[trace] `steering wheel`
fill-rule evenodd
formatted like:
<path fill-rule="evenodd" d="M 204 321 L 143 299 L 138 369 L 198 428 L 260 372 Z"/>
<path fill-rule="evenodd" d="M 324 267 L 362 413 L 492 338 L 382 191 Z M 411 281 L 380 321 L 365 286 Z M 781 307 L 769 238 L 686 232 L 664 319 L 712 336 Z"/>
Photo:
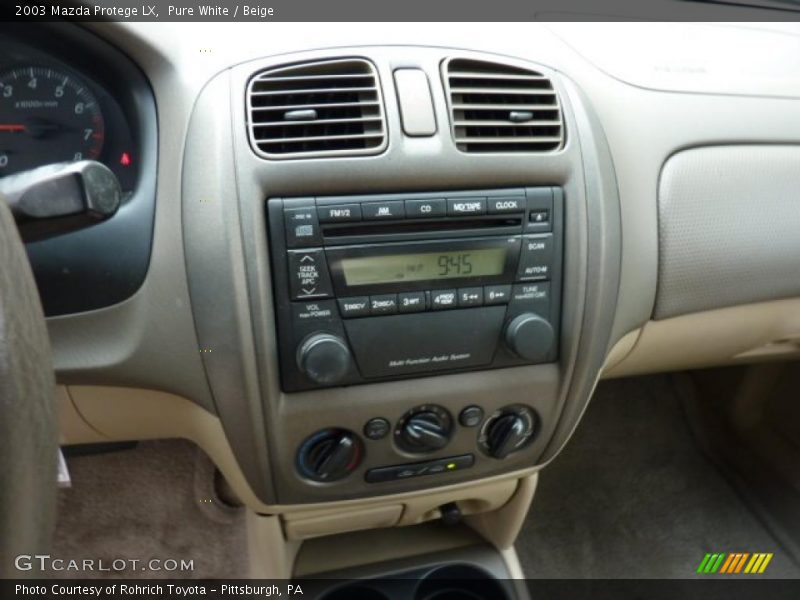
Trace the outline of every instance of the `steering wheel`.
<path fill-rule="evenodd" d="M 32 571 L 18 571 L 15 567 L 15 558 L 20 555 L 34 555 L 48 551 L 55 519 L 56 479 L 58 436 L 54 400 L 55 382 L 47 330 L 43 312 L 29 262 L 14 220 L 4 198 L 0 197 L 0 577 L 23 577 L 33 575 Z"/>

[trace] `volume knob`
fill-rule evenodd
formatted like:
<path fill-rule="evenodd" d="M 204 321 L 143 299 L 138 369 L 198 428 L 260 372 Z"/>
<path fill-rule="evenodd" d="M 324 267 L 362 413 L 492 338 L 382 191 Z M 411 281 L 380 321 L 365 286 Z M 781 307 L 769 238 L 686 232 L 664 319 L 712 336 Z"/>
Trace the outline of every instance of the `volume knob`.
<path fill-rule="evenodd" d="M 350 351 L 346 343 L 336 335 L 324 333 L 317 333 L 310 336 L 303 341 L 297 350 L 297 363 L 300 370 L 313 382 L 322 385 L 330 385 L 335 384 L 343 380 L 350 370 L 352 365 L 352 359 Z"/>
<path fill-rule="evenodd" d="M 529 362 L 539 362 L 545 359 L 550 352 L 554 341 L 554 331 L 552 325 L 545 319 L 533 313 L 524 313 L 517 316 L 508 324 L 505 334 L 505 341 L 508 347 L 519 357 Z"/>

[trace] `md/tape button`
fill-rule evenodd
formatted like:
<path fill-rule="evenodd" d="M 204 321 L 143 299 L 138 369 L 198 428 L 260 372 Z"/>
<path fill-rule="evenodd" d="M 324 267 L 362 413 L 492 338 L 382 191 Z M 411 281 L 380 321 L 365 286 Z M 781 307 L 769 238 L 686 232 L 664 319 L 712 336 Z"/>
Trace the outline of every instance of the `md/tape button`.
<path fill-rule="evenodd" d="M 451 216 L 458 216 L 481 215 L 486 213 L 486 198 L 450 198 L 447 202 L 447 213 Z"/>

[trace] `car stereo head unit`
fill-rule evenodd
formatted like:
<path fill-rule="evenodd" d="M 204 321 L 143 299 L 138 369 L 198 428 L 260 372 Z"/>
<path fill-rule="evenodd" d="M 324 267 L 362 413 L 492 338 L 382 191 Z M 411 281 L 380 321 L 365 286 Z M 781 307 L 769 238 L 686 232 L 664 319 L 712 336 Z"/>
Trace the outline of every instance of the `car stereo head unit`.
<path fill-rule="evenodd" d="M 418 376 L 432 373 L 507 367 L 555 361 L 558 352 L 564 200 L 561 187 L 531 188 L 361 196 L 269 199 L 267 203 L 282 387 L 284 392 Z"/>

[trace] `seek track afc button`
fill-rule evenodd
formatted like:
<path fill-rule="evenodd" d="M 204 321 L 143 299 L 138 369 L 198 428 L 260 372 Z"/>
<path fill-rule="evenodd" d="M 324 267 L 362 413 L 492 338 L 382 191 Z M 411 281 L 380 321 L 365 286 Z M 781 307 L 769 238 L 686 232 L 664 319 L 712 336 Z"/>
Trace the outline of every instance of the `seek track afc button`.
<path fill-rule="evenodd" d="M 288 263 L 288 273 L 292 299 L 299 300 L 309 298 L 324 298 L 332 296 L 332 288 L 324 253 L 322 249 L 311 249 L 313 250 L 287 251 Z"/>

